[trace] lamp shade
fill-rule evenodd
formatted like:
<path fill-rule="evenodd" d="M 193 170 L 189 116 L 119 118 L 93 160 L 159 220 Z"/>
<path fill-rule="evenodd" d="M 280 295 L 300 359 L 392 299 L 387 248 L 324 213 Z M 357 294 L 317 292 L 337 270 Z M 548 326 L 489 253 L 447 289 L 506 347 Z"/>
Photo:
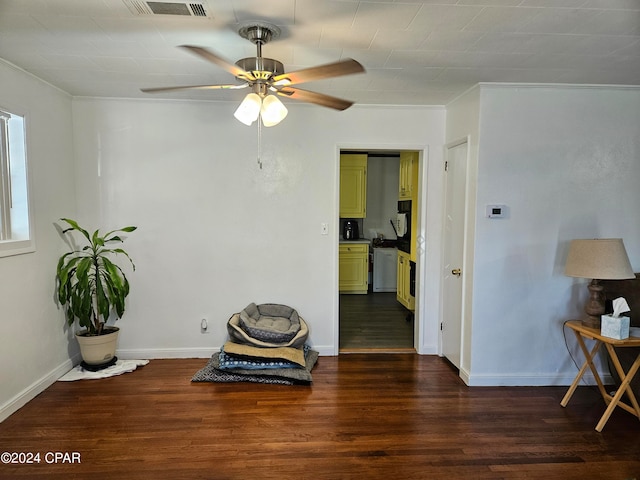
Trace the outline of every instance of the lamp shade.
<path fill-rule="evenodd" d="M 635 278 L 622 238 L 615 239 L 577 239 L 571 241 L 565 268 L 565 275 L 575 277 L 602 280 L 614 280 Z"/>
<path fill-rule="evenodd" d="M 262 101 L 262 107 L 260 113 L 264 126 L 268 127 L 276 125 L 282 121 L 287 115 L 288 111 L 282 102 L 274 95 L 267 95 Z"/>
<path fill-rule="evenodd" d="M 234 117 L 249 127 L 258 118 L 261 108 L 261 97 L 255 93 L 251 93 L 246 96 L 237 109 L 234 114 Z"/>

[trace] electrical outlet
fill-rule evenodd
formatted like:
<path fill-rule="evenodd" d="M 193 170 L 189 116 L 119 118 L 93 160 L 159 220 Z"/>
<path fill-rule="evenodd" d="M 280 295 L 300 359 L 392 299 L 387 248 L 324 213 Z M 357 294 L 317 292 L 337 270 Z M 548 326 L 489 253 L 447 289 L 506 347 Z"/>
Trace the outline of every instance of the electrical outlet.
<path fill-rule="evenodd" d="M 208 323 L 206 318 L 202 318 L 200 322 L 200 327 L 201 333 L 208 333 Z"/>
<path fill-rule="evenodd" d="M 321 223 L 321 235 L 328 235 L 328 223 Z"/>

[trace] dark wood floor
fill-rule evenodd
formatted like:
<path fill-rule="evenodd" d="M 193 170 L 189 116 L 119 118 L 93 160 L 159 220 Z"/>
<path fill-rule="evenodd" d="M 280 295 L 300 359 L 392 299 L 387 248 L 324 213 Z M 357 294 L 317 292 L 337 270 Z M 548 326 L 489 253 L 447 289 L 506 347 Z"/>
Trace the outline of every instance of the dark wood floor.
<path fill-rule="evenodd" d="M 395 292 L 371 292 L 366 295 L 354 295 L 344 294 L 340 295 L 340 326 L 339 345 L 341 353 L 364 351 L 413 351 L 413 340 L 414 322 L 405 320 L 409 312 L 397 301 Z"/>
<path fill-rule="evenodd" d="M 283 479 L 304 480 L 369 479 L 608 479 L 619 480 L 640 478 L 640 422 L 625 411 L 615 411 L 601 434 L 593 430 L 605 407 L 596 390 L 581 386 L 566 409 L 559 406 L 565 387 L 498 388 L 465 387 L 449 364 L 439 357 L 410 354 L 356 354 L 320 358 L 314 371 L 312 387 L 248 384 L 190 383 L 191 376 L 207 363 L 205 359 L 155 360 L 134 372 L 107 379 L 56 383 L 0 425 L 0 452 L 40 453 L 41 463 L 28 465 L 0 464 L 0 479 L 186 480 Z M 47 452 L 69 453 L 68 459 L 79 458 L 81 463 L 47 463 L 56 458 Z"/>

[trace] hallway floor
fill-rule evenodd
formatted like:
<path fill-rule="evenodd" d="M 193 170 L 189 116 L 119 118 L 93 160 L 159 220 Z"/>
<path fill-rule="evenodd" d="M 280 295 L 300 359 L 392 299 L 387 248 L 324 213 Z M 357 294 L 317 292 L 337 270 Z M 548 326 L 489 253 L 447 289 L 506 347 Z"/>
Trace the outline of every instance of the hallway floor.
<path fill-rule="evenodd" d="M 413 320 L 406 321 L 409 311 L 396 301 L 396 292 L 385 292 L 371 293 L 364 295 L 340 294 L 340 353 L 371 351 L 396 351 L 401 352 L 414 351 L 413 340 L 414 324 Z"/>

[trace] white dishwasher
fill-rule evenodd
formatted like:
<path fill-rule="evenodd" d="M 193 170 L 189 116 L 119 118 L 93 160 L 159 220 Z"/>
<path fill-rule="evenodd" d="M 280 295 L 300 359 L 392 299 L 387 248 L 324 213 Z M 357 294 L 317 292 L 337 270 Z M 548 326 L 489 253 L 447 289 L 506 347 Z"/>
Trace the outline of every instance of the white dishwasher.
<path fill-rule="evenodd" d="M 373 292 L 395 292 L 397 289 L 397 248 L 373 248 Z"/>

